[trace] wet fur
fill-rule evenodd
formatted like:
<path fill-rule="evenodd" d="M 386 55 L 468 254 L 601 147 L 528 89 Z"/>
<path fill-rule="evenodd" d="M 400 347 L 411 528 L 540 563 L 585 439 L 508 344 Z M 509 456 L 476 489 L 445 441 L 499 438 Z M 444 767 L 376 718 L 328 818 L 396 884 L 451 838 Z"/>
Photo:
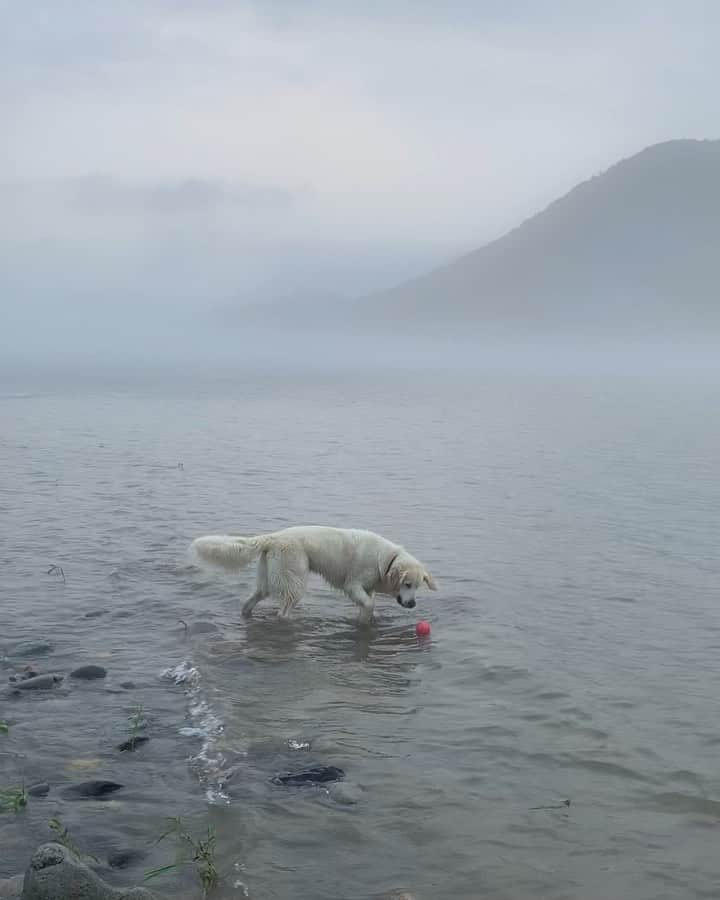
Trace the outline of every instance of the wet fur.
<path fill-rule="evenodd" d="M 403 607 L 415 607 L 415 593 L 423 585 L 436 589 L 433 579 L 422 563 L 400 546 L 370 531 L 334 528 L 322 526 L 296 526 L 272 533 L 251 537 L 216 535 L 197 538 L 191 546 L 192 553 L 206 562 L 231 570 L 243 569 L 257 559 L 257 579 L 255 591 L 242 607 L 244 617 L 250 617 L 255 606 L 264 599 L 271 598 L 278 603 L 280 618 L 287 618 L 306 591 L 308 577 L 311 572 L 319 574 L 332 586 L 342 591 L 359 607 L 361 624 L 372 621 L 376 593 L 395 597 Z"/>

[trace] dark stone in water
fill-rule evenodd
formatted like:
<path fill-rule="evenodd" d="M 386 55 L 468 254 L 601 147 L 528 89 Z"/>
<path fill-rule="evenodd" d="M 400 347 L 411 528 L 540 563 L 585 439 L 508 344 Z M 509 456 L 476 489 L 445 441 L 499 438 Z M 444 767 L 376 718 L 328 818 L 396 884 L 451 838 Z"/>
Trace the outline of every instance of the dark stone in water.
<path fill-rule="evenodd" d="M 213 633 L 218 631 L 218 627 L 214 623 L 200 620 L 192 623 L 190 626 L 190 632 L 193 634 Z"/>
<path fill-rule="evenodd" d="M 107 611 L 103 609 L 99 609 L 101 610 L 96 610 L 85 613 L 84 616 L 86 618 L 96 618 L 100 617 L 106 613 Z"/>
<path fill-rule="evenodd" d="M 9 655 L 14 656 L 24 657 L 45 655 L 51 653 L 54 649 L 54 645 L 48 641 L 25 641 L 18 644 L 14 647 Z"/>
<path fill-rule="evenodd" d="M 112 868 L 123 869 L 138 863 L 146 857 L 146 853 L 144 850 L 131 848 L 125 848 L 110 852 L 107 858 L 108 865 Z"/>
<path fill-rule="evenodd" d="M 311 784 L 317 784 L 338 781 L 342 780 L 346 776 L 343 770 L 334 766 L 318 766 L 312 768 L 303 770 L 298 772 L 275 776 L 272 780 L 274 784 L 279 784 L 295 786 Z"/>
<path fill-rule="evenodd" d="M 125 681 L 120 684 L 120 687 L 126 690 L 134 690 L 136 687 L 135 683 L 131 681 Z"/>
<path fill-rule="evenodd" d="M 71 677 L 76 679 L 89 680 L 100 679 L 106 677 L 107 671 L 104 667 L 92 664 L 79 667 L 72 672 L 71 673 Z"/>
<path fill-rule="evenodd" d="M 47 796 L 50 790 L 50 787 L 48 783 L 38 783 L 27 788 L 27 794 L 32 797 L 43 798 Z"/>
<path fill-rule="evenodd" d="M 77 798 L 102 798 L 119 790 L 125 786 L 111 781 L 101 780 L 92 780 L 67 787 L 63 792 L 63 796 L 70 799 Z"/>
<path fill-rule="evenodd" d="M 18 681 L 13 683 L 12 687 L 15 692 L 33 690 L 51 689 L 63 680 L 63 676 L 56 674 L 43 674 Z"/>
<path fill-rule="evenodd" d="M 132 751 L 146 743 L 151 739 L 146 736 L 136 736 L 125 741 L 118 746 L 117 749 L 122 752 Z"/>

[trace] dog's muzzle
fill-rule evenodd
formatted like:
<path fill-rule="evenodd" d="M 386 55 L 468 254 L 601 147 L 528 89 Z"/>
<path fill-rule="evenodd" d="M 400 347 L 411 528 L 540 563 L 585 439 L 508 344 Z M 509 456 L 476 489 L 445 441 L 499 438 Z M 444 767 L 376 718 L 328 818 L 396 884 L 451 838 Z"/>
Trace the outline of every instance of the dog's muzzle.
<path fill-rule="evenodd" d="M 414 599 L 407 601 L 403 601 L 402 597 L 399 594 L 396 599 L 398 603 L 402 606 L 407 609 L 411 609 L 416 606 L 416 602 Z"/>

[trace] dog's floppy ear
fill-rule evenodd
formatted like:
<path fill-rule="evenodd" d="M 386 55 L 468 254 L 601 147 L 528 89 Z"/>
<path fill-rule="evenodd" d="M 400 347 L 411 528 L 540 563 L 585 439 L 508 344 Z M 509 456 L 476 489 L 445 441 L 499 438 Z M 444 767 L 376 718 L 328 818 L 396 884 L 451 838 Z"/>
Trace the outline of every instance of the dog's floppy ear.
<path fill-rule="evenodd" d="M 426 571 L 423 576 L 423 580 L 427 585 L 430 590 L 435 591 L 437 590 L 437 586 L 432 576 Z"/>

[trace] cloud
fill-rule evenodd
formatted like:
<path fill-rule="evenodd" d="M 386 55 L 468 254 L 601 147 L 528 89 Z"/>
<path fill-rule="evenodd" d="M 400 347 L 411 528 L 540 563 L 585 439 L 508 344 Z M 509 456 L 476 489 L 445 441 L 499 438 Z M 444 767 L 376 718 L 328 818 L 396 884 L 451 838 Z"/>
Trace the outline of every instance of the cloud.
<path fill-rule="evenodd" d="M 681 136 L 712 137 L 720 63 L 713 38 L 720 21 L 720 7 L 698 0 L 639 0 L 633 3 L 502 0 L 314 0 L 212 0 L 25 0 L 0 0 L 0 264 L 5 308 L 21 295 L 43 306 L 119 302 L 129 296 L 164 306 L 180 296 L 204 311 L 236 297 L 313 292 L 353 295 L 390 285 L 490 240 L 586 177 L 653 142 Z"/>
<path fill-rule="evenodd" d="M 65 212 L 100 216 L 127 215 L 192 215 L 231 210 L 286 210 L 296 203 L 302 191 L 273 186 L 239 186 L 205 178 L 129 181 L 106 175 L 87 175 L 73 177 L 46 179 L 22 179 L 0 182 L 0 202 L 4 203 L 5 215 L 12 209 L 13 220 L 19 207 L 37 205 L 55 205 Z"/>
<path fill-rule="evenodd" d="M 303 3 L 273 0 L 257 3 L 128 2 L 122 4 L 33 0 L 8 10 L 0 88 L 6 113 L 0 169 L 28 176 L 79 176 L 100 170 L 125 179 L 217 180 L 243 184 L 312 184 L 316 195 L 309 225 L 333 233 L 339 226 L 364 237 L 377 231 L 426 242 L 439 233 L 461 245 L 479 243 L 538 208 L 583 177 L 652 142 L 678 136 L 705 136 L 720 64 L 708 40 L 708 28 L 720 15 L 698 2 L 583 3 L 473 2 Z"/>

